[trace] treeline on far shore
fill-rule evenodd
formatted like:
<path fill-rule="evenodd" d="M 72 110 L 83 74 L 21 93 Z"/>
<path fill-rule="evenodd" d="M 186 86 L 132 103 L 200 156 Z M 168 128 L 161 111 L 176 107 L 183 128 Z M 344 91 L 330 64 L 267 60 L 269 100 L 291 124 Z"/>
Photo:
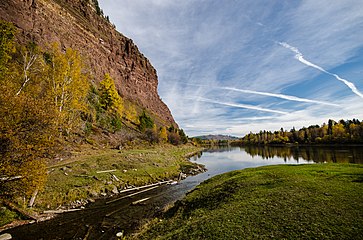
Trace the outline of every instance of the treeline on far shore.
<path fill-rule="evenodd" d="M 337 122 L 330 119 L 327 123 L 323 123 L 321 126 L 317 125 L 312 125 L 308 127 L 304 127 L 298 130 L 293 128 L 289 131 L 287 131 L 282 128 L 278 131 L 271 132 L 271 131 L 262 130 L 258 133 L 253 133 L 251 132 L 238 141 L 234 142 L 234 144 L 262 144 L 260 145 L 267 144 L 363 144 L 363 120 L 362 122 L 357 119 L 349 120 L 341 120 Z"/>

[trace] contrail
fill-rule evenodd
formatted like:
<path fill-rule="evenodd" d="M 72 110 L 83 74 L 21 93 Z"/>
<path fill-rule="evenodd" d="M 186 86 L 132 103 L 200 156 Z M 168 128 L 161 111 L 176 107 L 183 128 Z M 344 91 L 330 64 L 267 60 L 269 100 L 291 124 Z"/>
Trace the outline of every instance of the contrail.
<path fill-rule="evenodd" d="M 279 98 L 288 100 L 293 101 L 304 102 L 320 104 L 325 105 L 335 106 L 339 106 L 339 105 L 322 101 L 314 100 L 303 98 L 298 97 L 289 95 L 282 94 L 278 94 L 266 92 L 255 91 L 251 90 L 241 89 L 229 87 L 222 87 L 222 89 L 223 89 L 240 92 L 245 93 L 249 93 L 259 95 L 269 96 Z"/>
<path fill-rule="evenodd" d="M 256 91 L 252 90 L 242 89 L 230 87 L 212 87 L 212 88 L 228 90 L 245 93 L 268 96 L 284 99 L 291 101 L 304 102 L 318 104 L 333 106 L 337 106 L 336 107 L 340 106 L 340 105 L 323 101 L 314 100 L 310 99 L 302 98 L 290 95 L 280 94 L 278 94 L 267 92 Z M 198 86 L 203 87 L 211 87 L 211 86 L 196 84 L 190 84 L 186 83 L 186 85 Z"/>
<path fill-rule="evenodd" d="M 282 114 L 288 114 L 288 112 L 281 111 L 277 110 L 270 109 L 258 107 L 258 106 L 243 104 L 232 103 L 224 102 L 217 101 L 205 98 L 199 97 L 195 99 L 192 100 L 196 100 L 198 101 L 212 103 L 221 105 L 234 107 L 241 108 L 250 109 L 255 110 L 268 112 Z"/>
<path fill-rule="evenodd" d="M 292 46 L 285 42 L 279 42 L 279 44 L 285 48 L 290 50 L 296 53 L 295 58 L 302 63 L 308 66 L 312 67 L 321 71 L 329 75 L 333 76 L 338 80 L 342 82 L 352 90 L 352 92 L 359 96 L 359 97 L 363 98 L 363 94 L 359 91 L 353 83 L 349 81 L 338 76 L 338 75 L 327 71 L 323 68 L 310 62 L 305 59 L 304 58 L 302 54 L 297 48 Z"/>

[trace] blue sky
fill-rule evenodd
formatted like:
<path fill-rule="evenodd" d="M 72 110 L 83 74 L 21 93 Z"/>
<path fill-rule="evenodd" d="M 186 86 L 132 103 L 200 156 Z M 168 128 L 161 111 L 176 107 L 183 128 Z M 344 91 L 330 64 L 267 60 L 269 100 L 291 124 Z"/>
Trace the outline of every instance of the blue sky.
<path fill-rule="evenodd" d="M 180 127 L 190 136 L 206 134 L 224 134 L 242 136 L 251 131 L 287 129 L 325 123 L 329 118 L 338 120 L 357 118 L 363 121 L 363 2 L 359 0 L 342 0 L 338 1 L 322 0 L 291 1 L 287 0 L 117 0 L 98 0 L 104 12 L 116 26 L 117 30 L 133 40 L 141 51 L 151 62 L 157 71 L 159 79 L 158 91 L 163 101 L 167 104 Z"/>

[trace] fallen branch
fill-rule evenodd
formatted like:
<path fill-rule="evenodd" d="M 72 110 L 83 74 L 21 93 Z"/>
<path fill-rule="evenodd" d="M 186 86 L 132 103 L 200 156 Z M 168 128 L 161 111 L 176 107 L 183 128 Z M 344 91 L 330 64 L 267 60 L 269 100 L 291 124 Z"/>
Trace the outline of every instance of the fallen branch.
<path fill-rule="evenodd" d="M 73 175 L 74 177 L 78 177 L 89 178 L 93 178 L 93 176 L 85 175 Z"/>
<path fill-rule="evenodd" d="M 173 180 L 167 180 L 169 181 L 165 181 L 152 184 L 142 186 L 133 188 L 131 188 L 119 191 L 119 193 L 123 193 L 127 192 L 141 189 L 154 186 L 165 184 L 173 182 Z"/>
<path fill-rule="evenodd" d="M 83 240 L 87 240 L 90 234 L 92 228 L 92 224 L 91 226 L 89 226 L 85 236 L 84 236 Z"/>
<path fill-rule="evenodd" d="M 120 180 L 116 177 L 118 176 L 114 176 L 116 175 L 110 173 L 111 177 L 116 181 L 119 182 Z"/>
<path fill-rule="evenodd" d="M 136 205 L 141 203 L 150 199 L 150 197 L 146 198 L 132 202 L 132 205 Z"/>
<path fill-rule="evenodd" d="M 105 173 L 118 171 L 115 169 L 111 170 L 98 171 L 95 173 Z"/>
<path fill-rule="evenodd" d="M 159 187 L 160 186 L 156 186 L 149 188 L 135 193 L 124 196 L 110 201 L 106 202 L 106 204 L 112 203 L 126 198 L 137 195 L 144 192 L 152 190 Z"/>
<path fill-rule="evenodd" d="M 17 176 L 9 177 L 5 176 L 7 177 L 2 177 L 1 176 L 0 181 L 10 181 L 22 178 L 22 176 Z"/>
<path fill-rule="evenodd" d="M 36 189 L 33 194 L 29 202 L 28 207 L 32 207 L 34 203 L 38 193 L 38 189 Z"/>
<path fill-rule="evenodd" d="M 79 211 L 83 209 L 66 209 L 64 210 L 47 210 L 43 211 L 43 213 L 48 214 L 57 214 L 69 212 Z"/>

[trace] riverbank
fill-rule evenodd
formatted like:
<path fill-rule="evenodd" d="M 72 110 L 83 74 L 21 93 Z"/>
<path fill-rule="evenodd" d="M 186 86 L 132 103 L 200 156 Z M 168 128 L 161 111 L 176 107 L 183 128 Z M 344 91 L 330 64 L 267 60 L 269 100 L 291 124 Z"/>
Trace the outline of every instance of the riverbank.
<path fill-rule="evenodd" d="M 174 206 L 165 213 L 163 219 L 156 219 L 143 228 L 142 232 L 132 237 L 136 239 L 269 239 L 273 238 L 282 239 L 299 239 L 303 238 L 326 239 L 363 239 L 363 231 L 361 227 L 363 223 L 363 203 L 361 199 L 363 192 L 363 166 L 354 164 L 313 164 L 311 165 L 281 165 L 260 167 L 230 172 L 209 179 L 197 187 L 181 201 L 176 202 Z"/>
<path fill-rule="evenodd" d="M 81 208 L 88 203 L 100 198 L 104 198 L 116 195 L 122 190 L 168 180 L 177 180 L 187 175 L 194 174 L 203 169 L 195 164 L 190 162 L 187 158 L 200 151 L 201 149 L 191 145 L 185 145 L 175 146 L 168 144 L 162 144 L 158 145 L 146 145 L 122 149 L 95 149 L 84 147 L 81 151 L 73 152 L 71 157 L 59 160 L 54 164 L 48 166 L 48 179 L 45 188 L 39 192 L 31 209 L 26 209 L 26 203 L 18 199 L 17 205 L 38 219 L 43 220 L 53 216 L 52 212 L 59 212 L 66 211 L 70 209 Z M 21 219 L 22 217 L 6 208 L 2 207 L 1 214 L 4 218 L 0 224 L 4 225 L 15 219 Z M 21 224 L 27 223 L 20 220 Z"/>

